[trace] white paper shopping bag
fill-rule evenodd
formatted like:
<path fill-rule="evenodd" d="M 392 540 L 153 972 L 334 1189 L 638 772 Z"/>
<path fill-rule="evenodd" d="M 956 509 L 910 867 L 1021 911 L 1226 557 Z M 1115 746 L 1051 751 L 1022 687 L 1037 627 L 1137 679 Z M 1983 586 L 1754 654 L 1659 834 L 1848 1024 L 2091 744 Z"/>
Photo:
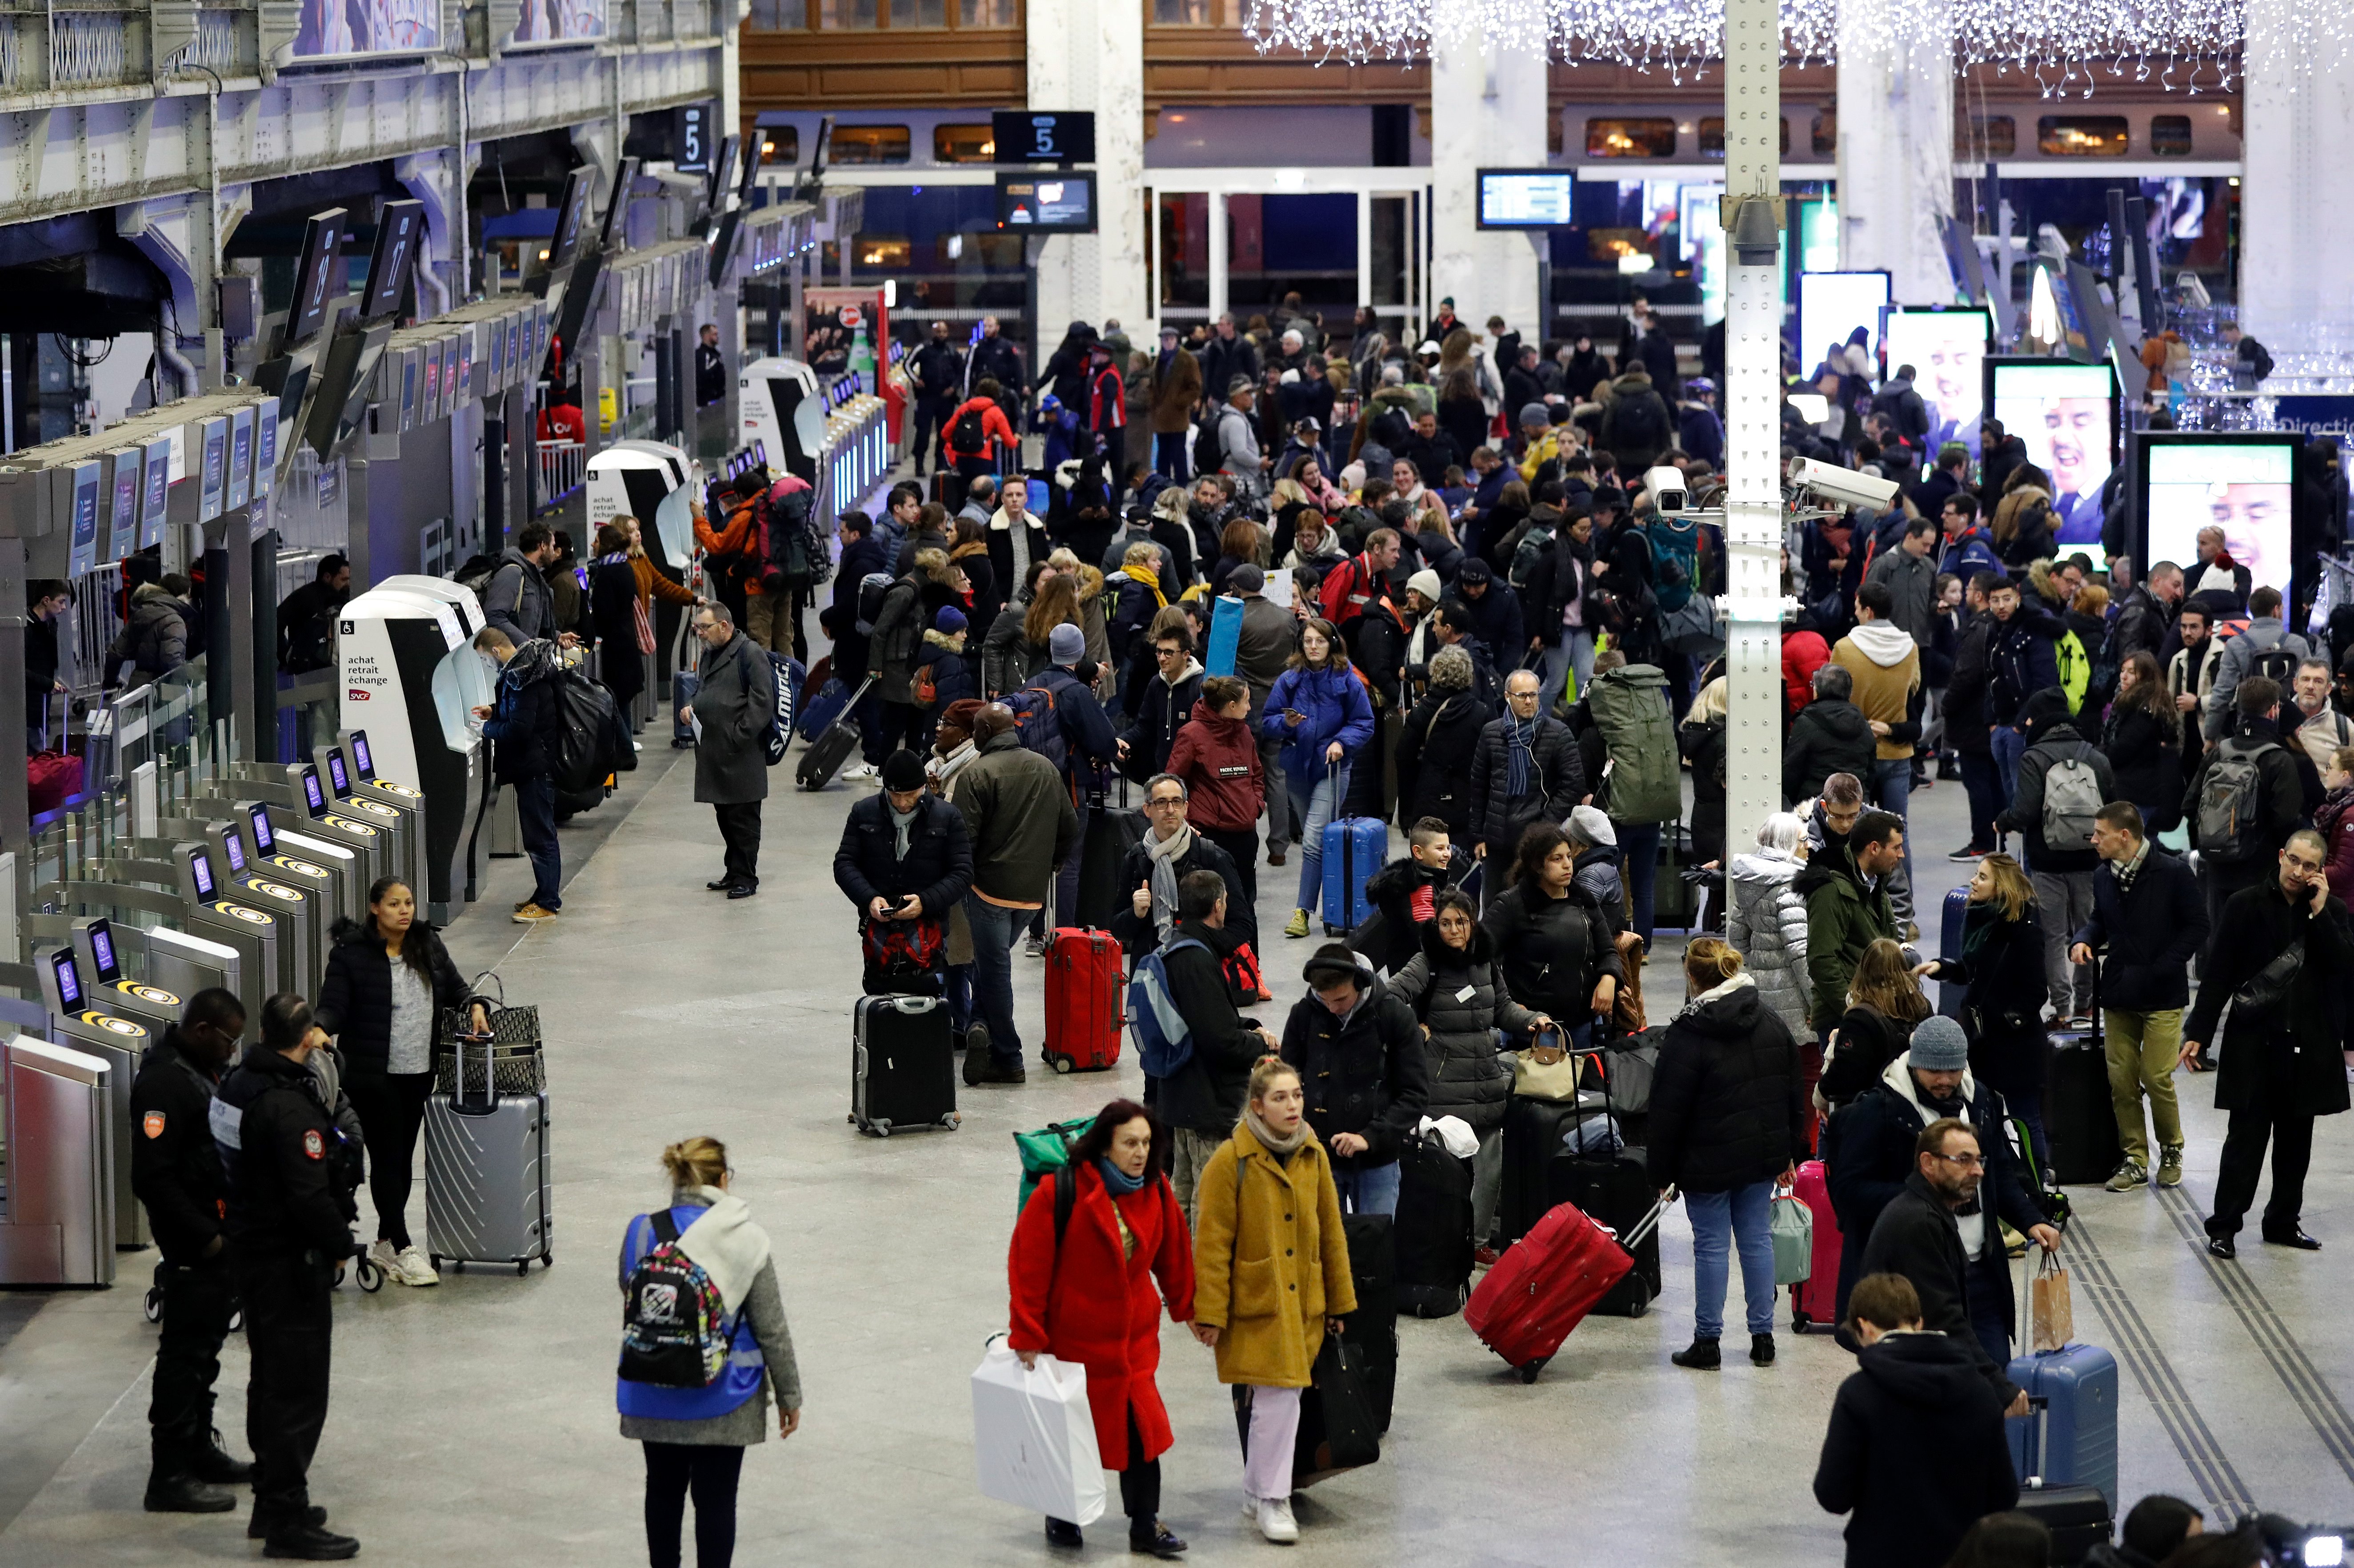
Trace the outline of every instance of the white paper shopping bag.
<path fill-rule="evenodd" d="M 1106 1489 L 1083 1367 L 1041 1353 L 1034 1368 L 1025 1368 L 1018 1356 L 1001 1340 L 993 1342 L 971 1378 L 978 1479 L 983 1495 L 1038 1513 L 1085 1526 L 1101 1517 L 1106 1506 Z"/>

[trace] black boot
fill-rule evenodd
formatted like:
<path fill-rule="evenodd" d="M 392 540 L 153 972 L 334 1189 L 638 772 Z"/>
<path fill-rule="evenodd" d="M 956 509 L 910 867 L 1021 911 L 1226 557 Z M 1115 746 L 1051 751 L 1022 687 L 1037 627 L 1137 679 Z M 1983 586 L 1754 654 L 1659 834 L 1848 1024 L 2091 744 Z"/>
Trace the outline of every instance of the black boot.
<path fill-rule="evenodd" d="M 160 1469 L 151 1472 L 143 1504 L 147 1512 L 219 1513 L 232 1511 L 238 1504 L 235 1494 L 224 1487 L 211 1485 L 185 1470 L 166 1471 Z"/>
<path fill-rule="evenodd" d="M 1045 1520 L 1045 1537 L 1049 1546 L 1075 1549 L 1083 1547 L 1084 1542 L 1081 1527 L 1072 1522 L 1050 1517 Z"/>
<path fill-rule="evenodd" d="M 1712 1338 L 1696 1338 L 1688 1350 L 1671 1353 L 1670 1360 L 1676 1365 L 1695 1370 L 1719 1370 L 1722 1364 L 1719 1340 Z"/>
<path fill-rule="evenodd" d="M 251 1481 L 251 1465 L 235 1458 L 225 1450 L 217 1428 L 209 1428 L 198 1441 L 188 1446 L 186 1454 L 187 1470 L 198 1479 L 217 1485 L 246 1485 Z"/>
<path fill-rule="evenodd" d="M 350 1559 L 359 1553 L 360 1542 L 355 1538 L 334 1533 L 308 1522 L 293 1525 L 282 1524 L 272 1529 L 267 1538 L 263 1554 L 266 1558 L 313 1561 L 334 1561 Z"/>
<path fill-rule="evenodd" d="M 270 1534 L 274 1527 L 274 1517 L 257 1507 L 249 1520 L 246 1536 L 250 1540 L 264 1540 Z M 326 1522 L 327 1511 L 323 1506 L 310 1505 L 305 1509 L 303 1522 L 313 1528 L 323 1527 Z"/>
<path fill-rule="evenodd" d="M 1131 1552 L 1150 1555 L 1161 1560 L 1178 1561 L 1188 1548 L 1188 1542 L 1178 1537 L 1159 1520 L 1131 1520 L 1129 1537 Z"/>
<path fill-rule="evenodd" d="M 1752 1345 L 1750 1358 L 1755 1366 L 1767 1366 L 1773 1364 L 1776 1359 L 1775 1336 L 1770 1332 L 1751 1334 Z"/>

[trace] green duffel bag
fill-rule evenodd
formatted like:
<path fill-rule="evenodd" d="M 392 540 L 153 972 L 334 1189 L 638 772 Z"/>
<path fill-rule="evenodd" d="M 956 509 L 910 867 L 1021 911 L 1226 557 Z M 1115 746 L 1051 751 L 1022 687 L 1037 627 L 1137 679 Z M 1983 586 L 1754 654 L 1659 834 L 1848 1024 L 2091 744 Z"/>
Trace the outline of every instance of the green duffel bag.
<path fill-rule="evenodd" d="M 1094 1117 L 1066 1123 L 1052 1123 L 1039 1130 L 1013 1133 L 1020 1158 L 1022 1170 L 1017 1203 L 1017 1217 L 1043 1176 L 1067 1169 L 1070 1149 L 1093 1128 Z"/>

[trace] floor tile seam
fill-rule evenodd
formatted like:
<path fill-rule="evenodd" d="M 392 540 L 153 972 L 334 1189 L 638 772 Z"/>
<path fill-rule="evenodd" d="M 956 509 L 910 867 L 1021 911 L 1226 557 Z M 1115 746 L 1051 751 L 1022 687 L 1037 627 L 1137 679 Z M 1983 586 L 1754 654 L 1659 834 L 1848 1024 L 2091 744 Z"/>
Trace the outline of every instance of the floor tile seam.
<path fill-rule="evenodd" d="M 69 1468 L 88 1446 L 97 1439 L 122 1408 L 143 1385 L 150 1383 L 157 1358 L 151 1352 L 121 1393 L 37 1489 L 27 1495 L 25 1507 L 16 1513 L 0 1520 L 0 1540 L 5 1540 L 19 1518 L 56 1483 L 57 1478 Z"/>
<path fill-rule="evenodd" d="M 2232 1308 L 2257 1349 L 2275 1372 L 2332 1458 L 2350 1480 L 2354 1480 L 2354 1421 L 2254 1282 L 2236 1260 L 2219 1259 L 2206 1250 L 2208 1237 L 2190 1209 L 2189 1198 L 2177 1189 L 2161 1192 L 2160 1201 L 2220 1293 Z"/>
<path fill-rule="evenodd" d="M 2211 1507 L 2221 1514 L 2238 1514 L 2253 1509 L 2253 1498 L 2148 1326 L 2119 1282 L 2092 1234 L 2080 1221 L 2070 1228 L 2091 1301 L 2110 1330 L 2119 1353 Z"/>

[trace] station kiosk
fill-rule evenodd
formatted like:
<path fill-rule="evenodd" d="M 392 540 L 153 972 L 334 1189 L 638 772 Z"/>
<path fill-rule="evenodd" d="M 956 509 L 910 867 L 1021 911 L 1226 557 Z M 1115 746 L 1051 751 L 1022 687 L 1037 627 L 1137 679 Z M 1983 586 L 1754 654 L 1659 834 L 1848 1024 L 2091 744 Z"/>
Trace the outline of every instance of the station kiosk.
<path fill-rule="evenodd" d="M 76 954 L 70 947 L 49 946 L 35 950 L 35 969 L 51 1015 L 51 1035 L 56 1042 L 101 1059 L 108 1065 L 108 1118 L 111 1130 L 109 1186 L 115 1245 L 127 1248 L 146 1246 L 152 1238 L 147 1217 L 132 1187 L 131 1093 L 139 1063 L 155 1035 L 139 1020 L 110 1012 L 84 990 Z"/>
<path fill-rule="evenodd" d="M 495 703 L 490 663 L 471 643 L 483 621 L 471 592 L 440 579 L 403 576 L 389 579 L 342 607 L 338 650 L 342 729 L 365 732 L 370 744 L 370 772 L 407 789 L 354 790 L 349 768 L 332 794 L 338 813 L 388 828 L 392 838 L 417 841 L 397 873 L 409 879 L 430 919 L 444 924 L 472 897 L 480 885 L 481 824 L 492 791 L 485 744 L 472 724 L 472 709 Z"/>
<path fill-rule="evenodd" d="M 313 749 L 313 764 L 326 786 L 331 804 L 340 812 L 376 823 L 391 832 L 398 866 L 396 873 L 416 891 L 428 886 L 431 868 L 423 862 L 428 846 L 422 797 L 414 793 L 399 796 L 374 790 L 356 792 L 342 747 L 326 745 Z"/>
<path fill-rule="evenodd" d="M 0 1191 L 0 1284 L 105 1287 L 114 1282 L 116 1223 L 112 1182 L 117 1127 L 112 1116 L 112 1071 L 106 1058 L 22 1033 L 0 1042 L 0 1096 L 5 1096 L 5 1189 Z M 34 1003 L 2 998 L 8 1022 L 26 1026 L 20 1012 L 37 1009 Z"/>
<path fill-rule="evenodd" d="M 696 490 L 696 465 L 680 447 L 651 440 L 627 439 L 611 442 L 587 462 L 585 505 L 590 531 L 621 514 L 637 517 L 647 553 L 658 567 L 673 573 L 683 573 L 695 550 L 691 501 Z"/>
<path fill-rule="evenodd" d="M 740 437 L 744 445 L 760 444 L 768 454 L 772 473 L 791 472 L 815 486 L 819 480 L 819 463 L 825 445 L 829 403 L 813 368 L 804 361 L 784 357 L 767 357 L 750 363 L 739 374 Z"/>

